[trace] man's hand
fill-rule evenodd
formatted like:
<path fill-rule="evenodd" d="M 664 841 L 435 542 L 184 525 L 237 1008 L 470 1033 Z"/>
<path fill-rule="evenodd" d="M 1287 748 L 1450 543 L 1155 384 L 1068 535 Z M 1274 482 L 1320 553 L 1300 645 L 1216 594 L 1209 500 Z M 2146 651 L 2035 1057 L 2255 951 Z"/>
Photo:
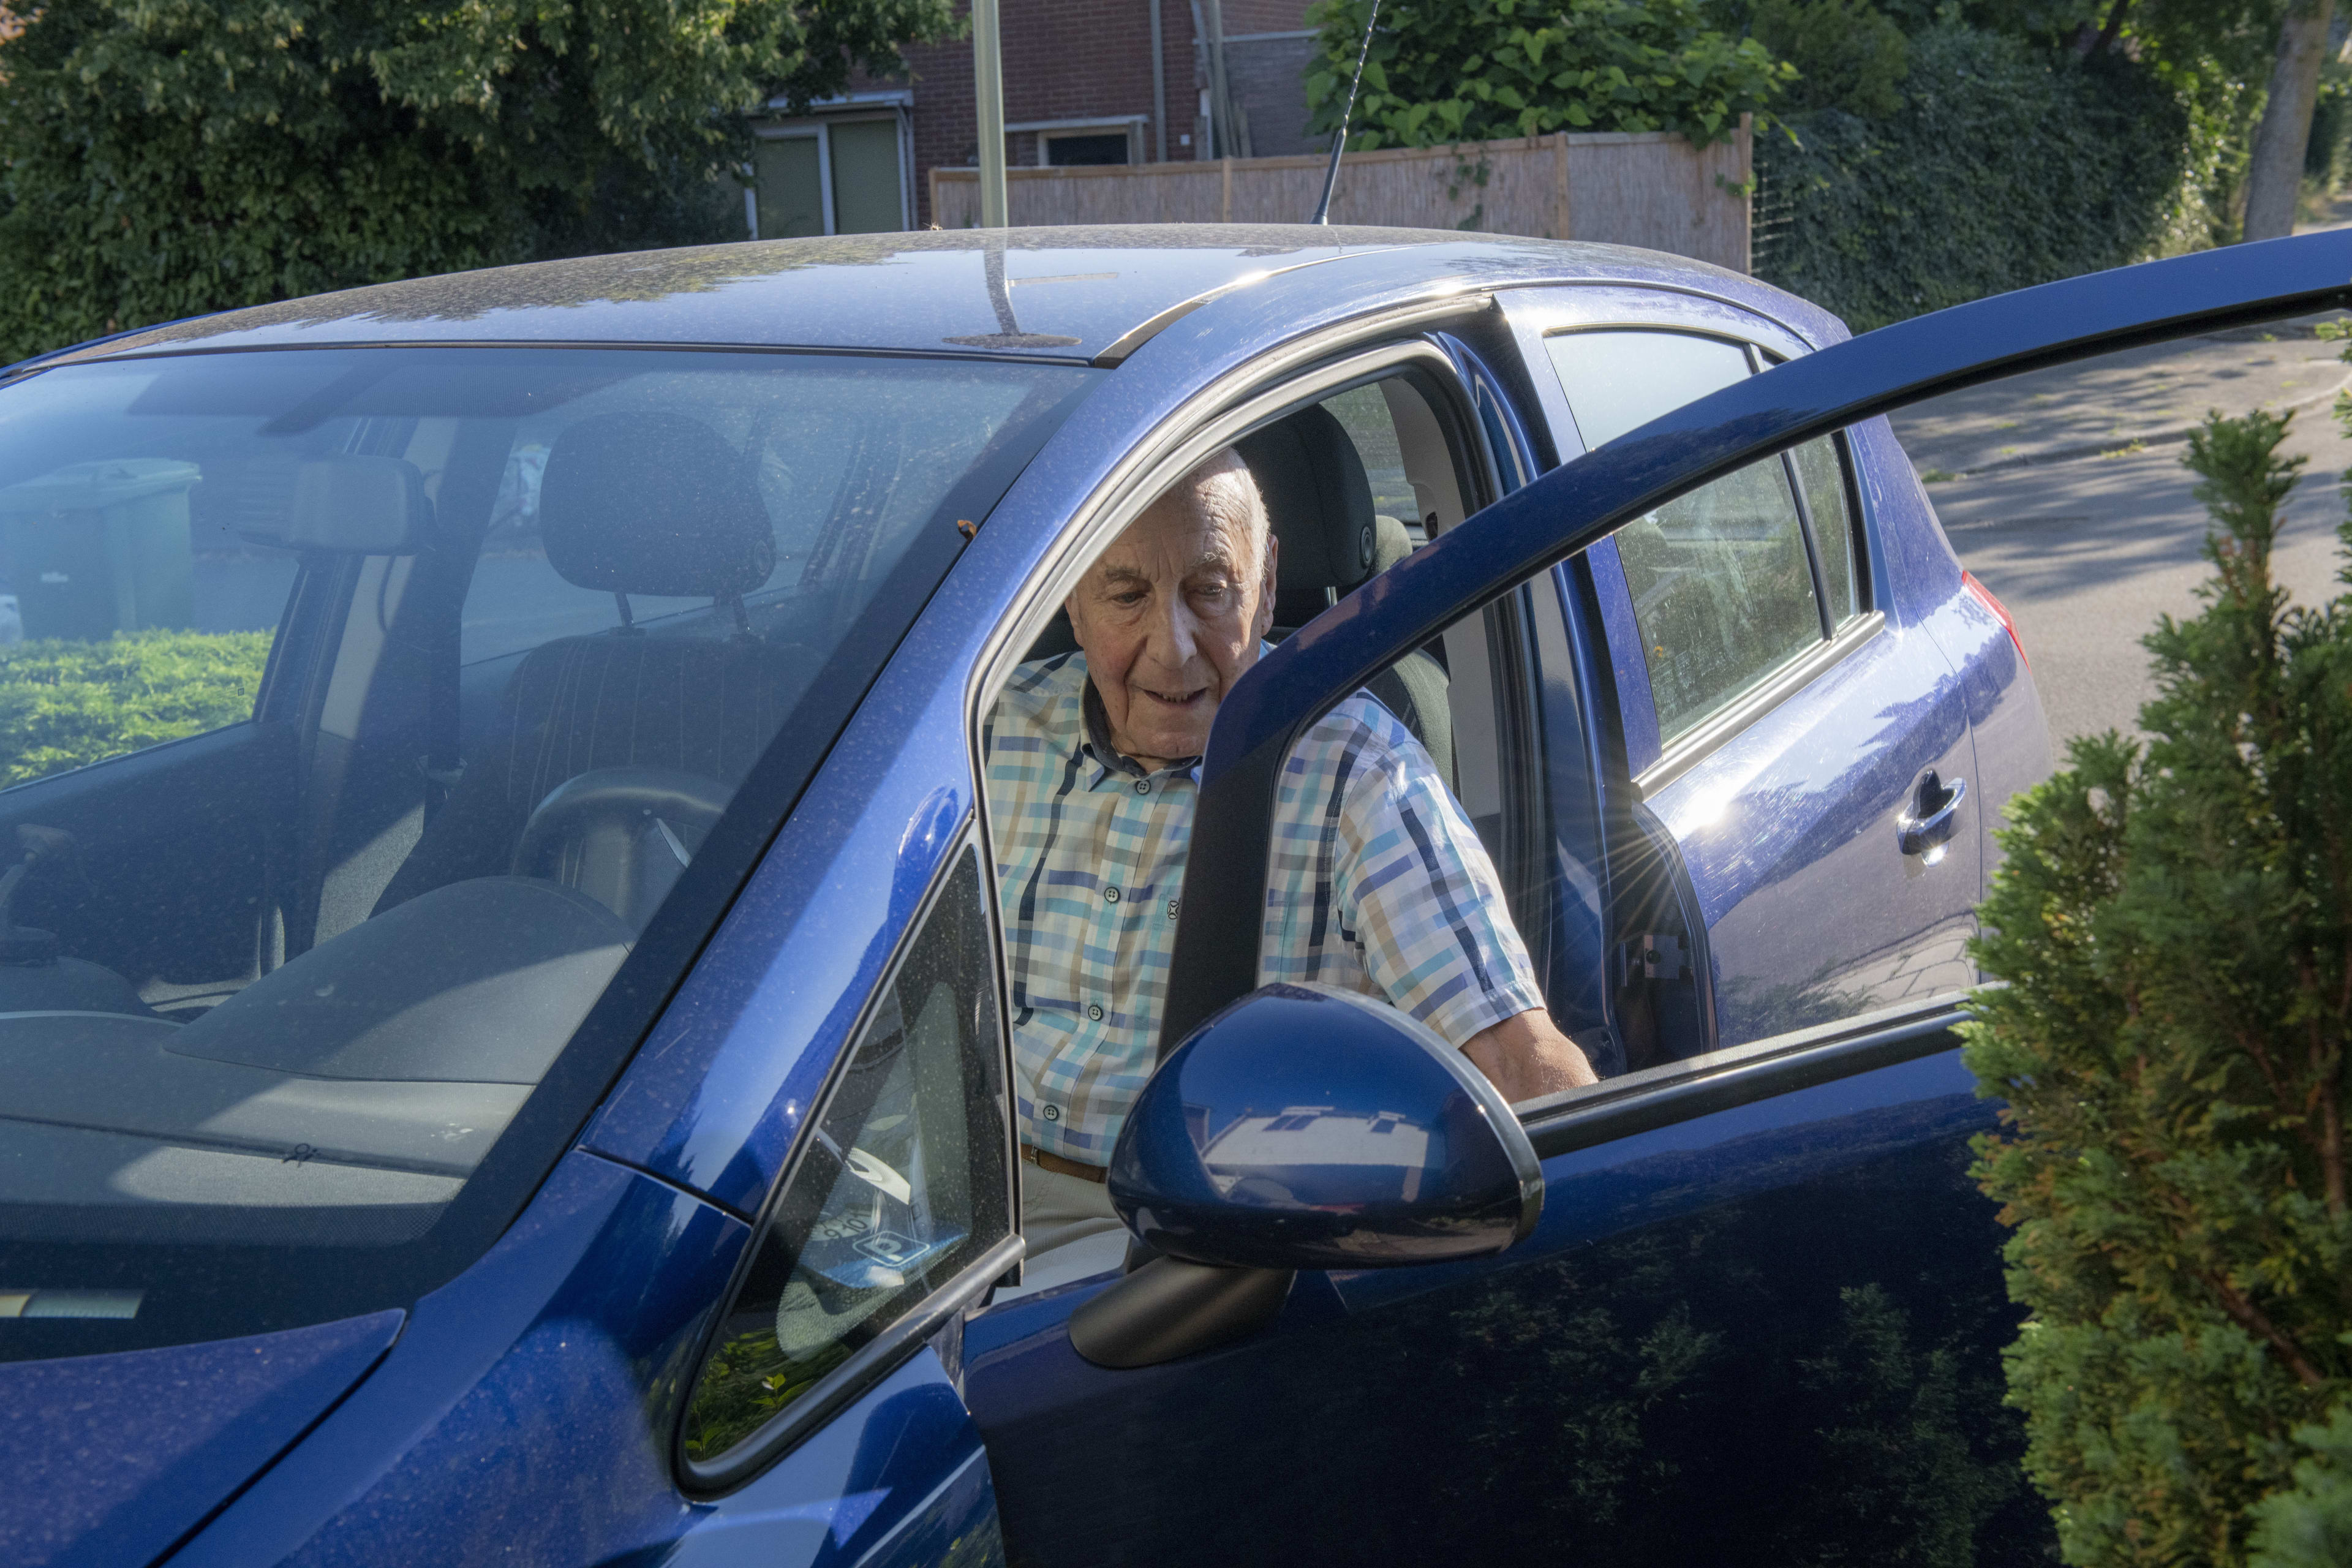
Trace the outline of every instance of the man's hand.
<path fill-rule="evenodd" d="M 1581 1050 L 1561 1034 L 1543 1011 L 1530 1010 L 1496 1023 L 1476 1035 L 1462 1047 L 1465 1054 L 1513 1105 L 1599 1081 Z"/>

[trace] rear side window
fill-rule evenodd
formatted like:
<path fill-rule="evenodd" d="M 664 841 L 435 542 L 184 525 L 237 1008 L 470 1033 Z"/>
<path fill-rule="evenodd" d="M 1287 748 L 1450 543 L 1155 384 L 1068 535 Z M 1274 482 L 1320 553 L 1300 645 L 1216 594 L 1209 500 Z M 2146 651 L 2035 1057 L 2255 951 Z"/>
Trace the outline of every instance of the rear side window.
<path fill-rule="evenodd" d="M 1790 457 L 1799 479 L 1799 492 L 1819 550 L 1824 596 L 1832 626 L 1843 626 L 1863 613 L 1852 506 L 1837 437 L 1827 436 L 1797 447 Z"/>
<path fill-rule="evenodd" d="M 1824 437 L 1789 458 L 1773 458 L 1724 478 L 1633 521 L 1616 535 L 1643 647 L 1662 742 L 1668 745 L 1698 728 L 1862 612 L 1843 465 L 1834 440 Z M 1742 379 L 1754 370 L 1748 347 L 1727 340 L 1682 332 L 1610 330 L 1558 334 L 1547 344 L 1587 449 L 1604 445 L 1670 410 Z"/>
<path fill-rule="evenodd" d="M 894 979 L 882 993 L 764 1226 L 751 1264 L 730 1306 L 689 1404 L 682 1445 L 690 1466 L 715 1462 L 795 1407 L 827 1376 L 877 1342 L 930 1294 L 1010 1233 L 1004 1059 L 977 855 L 964 850 Z"/>

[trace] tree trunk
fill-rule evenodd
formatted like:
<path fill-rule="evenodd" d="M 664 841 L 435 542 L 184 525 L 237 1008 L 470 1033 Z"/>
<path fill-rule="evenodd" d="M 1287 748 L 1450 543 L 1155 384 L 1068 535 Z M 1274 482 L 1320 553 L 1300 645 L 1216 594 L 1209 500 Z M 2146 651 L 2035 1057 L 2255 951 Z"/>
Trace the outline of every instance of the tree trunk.
<path fill-rule="evenodd" d="M 2331 18 L 2332 0 L 2295 0 L 2283 24 L 2265 108 L 2257 131 L 2250 167 L 2243 238 L 2249 241 L 2284 237 L 2292 232 L 2317 87 Z"/>
<path fill-rule="evenodd" d="M 2079 58 L 2088 58 L 2104 52 L 2115 45 L 2129 10 L 2131 0 L 2112 0 L 2104 27 L 2095 28 L 2090 20 L 2084 21 L 2078 30 L 2074 48 Z"/>

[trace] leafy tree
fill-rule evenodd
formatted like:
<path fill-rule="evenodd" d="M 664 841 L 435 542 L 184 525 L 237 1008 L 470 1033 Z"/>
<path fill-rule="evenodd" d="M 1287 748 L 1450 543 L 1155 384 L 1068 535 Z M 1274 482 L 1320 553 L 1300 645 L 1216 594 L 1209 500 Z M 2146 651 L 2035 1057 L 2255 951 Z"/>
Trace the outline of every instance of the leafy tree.
<path fill-rule="evenodd" d="M 1735 38 L 1717 29 L 1696 0 L 1387 0 L 1365 65 L 1351 146 L 1428 146 L 1570 131 L 1681 132 L 1701 146 L 1733 134 L 1740 113 L 1767 110 L 1795 73 L 1754 38 Z M 1336 128 L 1356 66 L 1370 0 L 1318 0 L 1307 15 L 1318 32 L 1318 57 L 1306 77 L 1312 129 L 1325 134 Z"/>
<path fill-rule="evenodd" d="M 2296 1463 L 2293 1486 L 2255 1504 L 2252 1561 L 2258 1568 L 2336 1568 L 2352 1559 L 2352 1409 L 2338 1405 L 2326 1425 L 2298 1428 L 2292 1436 L 2311 1456 Z"/>
<path fill-rule="evenodd" d="M 2279 456 L 2286 417 L 2208 418 L 2184 458 L 2214 519 L 2203 612 L 2150 634 L 2160 693 L 2141 710 L 2147 745 L 2110 734 L 2073 743 L 2069 766 L 2013 805 L 1977 956 L 2010 986 L 1981 993 L 1967 1053 L 1984 1093 L 2008 1100 L 2006 1134 L 1979 1139 L 1977 1174 L 2016 1230 L 2006 1249 L 2011 1292 L 2032 1314 L 2007 1356 L 2011 1401 L 2027 1413 L 2029 1474 L 2053 1503 L 2065 1559 L 2082 1564 L 2318 1563 L 2303 1546 L 2345 1538 L 2352 1380 L 2352 1216 L 2347 1209 L 2345 1052 L 2352 1000 L 2352 591 L 2320 608 L 2290 607 L 2269 574 L 2280 512 L 2304 459 Z"/>
<path fill-rule="evenodd" d="M 898 43 L 948 28 L 950 0 L 49 0 L 0 54 L 0 363 L 108 330 L 354 285 L 513 261 L 723 237 L 729 210 L 720 179 L 748 155 L 747 113 L 776 90 L 799 102 L 841 89 L 853 68 L 898 69 Z"/>
<path fill-rule="evenodd" d="M 1892 18 L 1865 0 L 1762 0 L 1748 20 L 1755 37 L 1773 53 L 1796 68 L 1797 79 L 1783 108 L 1788 114 L 1832 107 L 1864 119 L 1884 119 L 1902 107 L 1901 85 L 1909 68 L 1908 48 L 1904 32 Z"/>

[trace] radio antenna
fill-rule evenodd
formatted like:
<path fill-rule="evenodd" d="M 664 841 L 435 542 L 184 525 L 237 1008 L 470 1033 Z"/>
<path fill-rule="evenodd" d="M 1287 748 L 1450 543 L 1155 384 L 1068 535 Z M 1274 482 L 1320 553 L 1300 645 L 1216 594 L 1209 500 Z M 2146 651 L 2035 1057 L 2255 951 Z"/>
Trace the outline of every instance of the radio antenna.
<path fill-rule="evenodd" d="M 1329 208 L 1333 196 L 1352 116 L 1377 19 L 1380 0 L 1372 0 L 1356 68 L 1339 124 L 1336 132 L 1325 183 L 1318 204 L 1309 223 L 1313 225 L 1328 225 Z"/>

